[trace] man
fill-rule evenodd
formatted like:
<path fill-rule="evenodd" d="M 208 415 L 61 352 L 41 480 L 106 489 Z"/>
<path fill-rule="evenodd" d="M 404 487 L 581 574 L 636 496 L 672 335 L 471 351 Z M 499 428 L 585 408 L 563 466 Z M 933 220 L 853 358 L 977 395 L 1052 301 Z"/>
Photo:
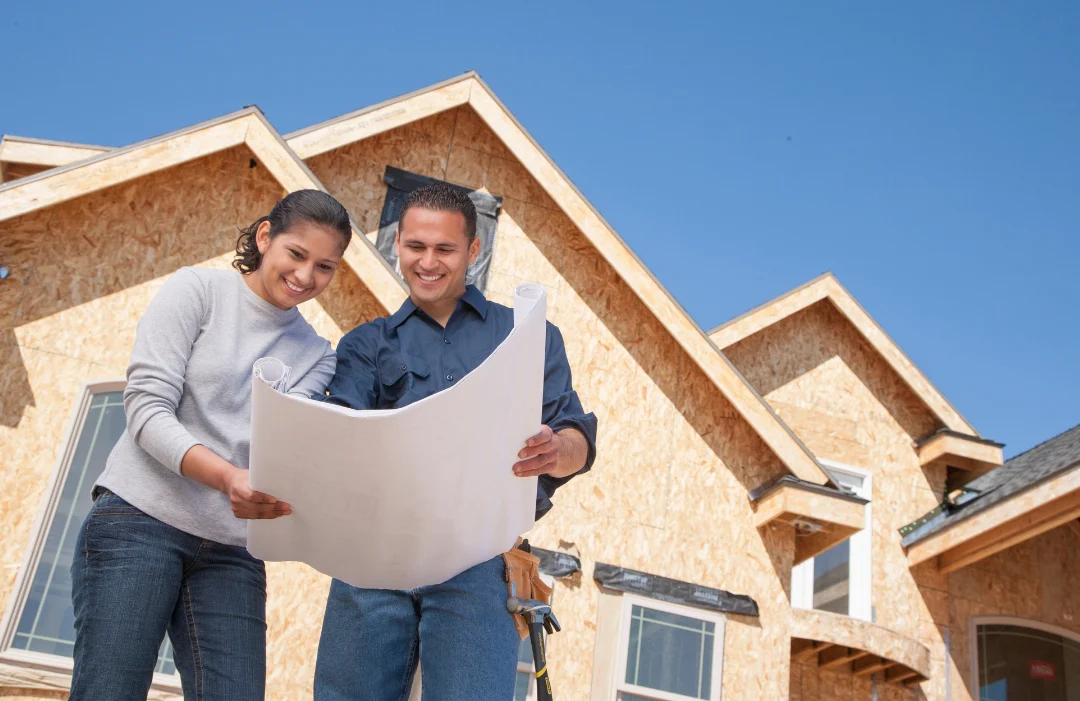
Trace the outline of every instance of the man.
<path fill-rule="evenodd" d="M 503 557 L 498 556 L 443 583 L 407 591 L 359 589 L 335 580 L 328 599 L 315 674 L 315 701 L 407 699 L 418 660 L 421 666 L 424 687 L 441 699 L 512 699 L 519 639 L 513 620 L 505 606 L 508 595 Z M 395 314 L 358 327 L 344 337 L 337 348 L 337 372 L 330 385 L 328 401 L 358 409 L 388 409 L 405 406 L 453 385 L 490 355 L 513 328 L 513 310 L 488 301 L 475 287 L 466 285 L 467 268 L 480 254 L 475 207 L 463 190 L 444 183 L 432 183 L 410 193 L 400 216 L 396 240 L 400 268 L 411 296 Z M 548 323 L 541 432 L 526 443 L 512 469 L 520 478 L 538 476 L 537 519 L 549 510 L 554 490 L 591 466 L 595 455 L 596 417 L 584 411 L 571 383 L 571 374 L 560 331 Z M 432 464 L 437 465 L 440 446 L 432 445 Z"/>

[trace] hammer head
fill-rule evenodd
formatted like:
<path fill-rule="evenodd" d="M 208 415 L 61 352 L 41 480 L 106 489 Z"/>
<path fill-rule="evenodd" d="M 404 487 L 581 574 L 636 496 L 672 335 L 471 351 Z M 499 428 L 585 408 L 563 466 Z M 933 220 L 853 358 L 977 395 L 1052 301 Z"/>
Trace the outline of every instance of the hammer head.
<path fill-rule="evenodd" d="M 512 597 L 507 600 L 507 610 L 511 613 L 525 615 L 538 615 L 542 616 L 549 615 L 551 611 L 551 606 L 539 601 L 530 599 L 522 600 L 515 597 Z"/>

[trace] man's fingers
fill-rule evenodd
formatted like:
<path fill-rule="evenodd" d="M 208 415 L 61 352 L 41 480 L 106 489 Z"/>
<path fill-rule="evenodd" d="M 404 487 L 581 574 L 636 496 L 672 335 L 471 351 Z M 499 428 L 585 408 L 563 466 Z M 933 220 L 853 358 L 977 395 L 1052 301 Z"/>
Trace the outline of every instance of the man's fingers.
<path fill-rule="evenodd" d="M 539 445 L 522 449 L 518 454 L 519 459 L 524 460 L 548 453 L 555 450 L 555 446 L 552 442 L 548 442 Z"/>
<path fill-rule="evenodd" d="M 551 471 L 557 463 L 557 456 L 549 453 L 516 463 L 513 467 L 513 472 L 520 477 L 528 477 L 546 473 Z"/>
<path fill-rule="evenodd" d="M 526 443 L 527 448 L 539 445 L 543 443 L 549 442 L 554 434 L 548 425 L 543 425 L 540 432 L 531 438 Z"/>
<path fill-rule="evenodd" d="M 518 457 L 521 459 L 527 459 L 538 455 L 547 454 L 557 450 L 558 446 L 557 442 L 553 440 L 553 433 L 551 438 L 541 443 L 534 445 L 528 445 L 519 452 Z"/>

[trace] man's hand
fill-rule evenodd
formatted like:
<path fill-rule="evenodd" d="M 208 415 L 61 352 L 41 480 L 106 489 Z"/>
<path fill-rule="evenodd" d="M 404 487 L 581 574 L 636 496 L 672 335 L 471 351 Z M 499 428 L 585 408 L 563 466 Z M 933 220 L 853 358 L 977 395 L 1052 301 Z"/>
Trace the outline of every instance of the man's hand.
<path fill-rule="evenodd" d="M 584 436 L 574 428 L 563 429 L 557 433 L 545 424 L 539 433 L 527 441 L 525 446 L 518 454 L 520 461 L 513 466 L 514 474 L 519 477 L 531 477 L 548 474 L 558 478 L 567 477 L 576 473 L 584 466 L 588 449 Z"/>
<path fill-rule="evenodd" d="M 248 471 L 233 467 L 235 472 L 230 473 L 226 480 L 224 492 L 229 496 L 231 507 L 235 517 L 242 519 L 272 519 L 291 514 L 291 508 L 289 504 L 277 500 L 271 496 L 250 488 Z"/>

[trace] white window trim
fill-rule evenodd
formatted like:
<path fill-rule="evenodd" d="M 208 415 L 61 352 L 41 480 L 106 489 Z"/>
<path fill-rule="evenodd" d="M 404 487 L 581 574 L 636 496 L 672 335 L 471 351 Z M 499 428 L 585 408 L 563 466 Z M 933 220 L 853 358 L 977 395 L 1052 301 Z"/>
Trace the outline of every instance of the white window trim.
<path fill-rule="evenodd" d="M 862 480 L 862 487 L 854 491 L 859 496 L 868 500 L 865 506 L 864 527 L 850 537 L 849 578 L 849 617 L 872 622 L 873 618 L 872 593 L 873 563 L 872 552 L 872 474 L 868 471 L 827 460 L 818 459 L 832 479 L 833 472 Z M 792 569 L 791 582 L 791 602 L 793 607 L 813 610 L 813 572 L 814 558 L 809 558 Z"/>
<path fill-rule="evenodd" d="M 726 616 L 721 613 L 657 600 L 624 592 L 622 596 L 614 677 L 611 687 L 610 701 L 618 701 L 620 693 L 628 693 L 662 701 L 700 701 L 692 697 L 625 683 L 627 653 L 629 645 L 632 609 L 633 605 L 715 623 L 710 701 L 719 701 L 722 697 L 722 683 Z"/>
<path fill-rule="evenodd" d="M 32 528 L 28 546 L 0 621 L 0 674 L 5 686 L 54 690 L 69 690 L 73 665 L 71 658 L 14 648 L 12 644 L 46 540 L 51 522 L 58 506 L 63 485 L 69 473 L 77 441 L 94 396 L 102 393 L 122 391 L 127 383 L 124 379 L 84 382 L 80 388 L 77 402 L 67 421 L 55 464 Z M 151 698 L 174 698 L 176 693 L 183 693 L 179 676 L 154 673 Z"/>
<path fill-rule="evenodd" d="M 1011 616 L 971 616 L 969 620 L 969 647 L 971 678 L 971 689 L 978 690 L 980 672 L 978 654 L 978 627 L 982 625 L 1009 625 L 1043 631 L 1069 639 L 1080 645 L 1080 635 L 1073 631 L 1050 624 L 1035 620 Z"/>

